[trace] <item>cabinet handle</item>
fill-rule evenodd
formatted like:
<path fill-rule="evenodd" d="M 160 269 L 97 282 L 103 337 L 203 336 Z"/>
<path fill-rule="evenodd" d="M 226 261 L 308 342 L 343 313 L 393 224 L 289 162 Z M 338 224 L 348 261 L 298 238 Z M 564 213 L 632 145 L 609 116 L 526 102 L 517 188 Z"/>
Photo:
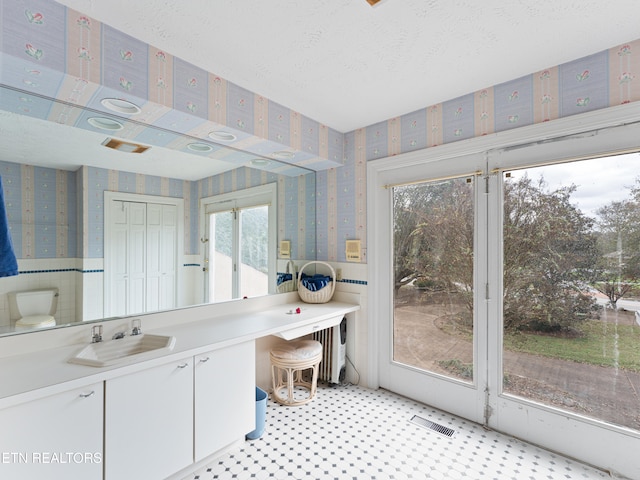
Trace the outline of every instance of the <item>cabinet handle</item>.
<path fill-rule="evenodd" d="M 188 365 L 189 364 L 185 362 L 185 363 L 178 365 L 177 368 L 183 369 L 187 367 Z"/>
<path fill-rule="evenodd" d="M 92 391 L 88 393 L 82 393 L 78 396 L 80 397 L 83 398 L 87 398 L 90 397 L 95 394 L 95 391 Z"/>
<path fill-rule="evenodd" d="M 210 359 L 210 357 L 206 357 L 199 360 L 200 363 L 205 363 L 209 361 Z"/>

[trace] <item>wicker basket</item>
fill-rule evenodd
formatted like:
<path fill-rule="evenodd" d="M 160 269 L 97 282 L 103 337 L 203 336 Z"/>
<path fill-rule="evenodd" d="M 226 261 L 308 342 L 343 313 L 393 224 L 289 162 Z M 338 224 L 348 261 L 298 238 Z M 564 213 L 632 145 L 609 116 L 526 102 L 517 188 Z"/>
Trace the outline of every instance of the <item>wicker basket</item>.
<path fill-rule="evenodd" d="M 335 290 L 335 270 L 327 263 L 319 261 L 312 261 L 307 263 L 299 270 L 297 286 L 298 286 L 298 293 L 301 300 L 306 303 L 326 303 L 331 300 Z M 329 268 L 331 272 L 331 280 L 330 284 L 316 291 L 311 291 L 304 286 L 301 281 L 304 269 L 311 264 L 322 264 Z"/>
<path fill-rule="evenodd" d="M 296 288 L 295 271 L 295 267 L 293 261 L 289 260 L 286 267 L 286 273 L 292 273 L 292 280 L 287 280 L 277 285 L 277 293 L 284 293 L 293 292 Z"/>

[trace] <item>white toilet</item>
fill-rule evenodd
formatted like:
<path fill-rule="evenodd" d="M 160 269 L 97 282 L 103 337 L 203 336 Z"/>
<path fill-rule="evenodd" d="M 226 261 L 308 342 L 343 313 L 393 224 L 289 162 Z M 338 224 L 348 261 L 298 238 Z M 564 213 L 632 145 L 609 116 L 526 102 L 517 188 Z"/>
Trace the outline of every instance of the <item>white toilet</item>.
<path fill-rule="evenodd" d="M 12 323 L 15 322 L 15 331 L 50 327 L 57 325 L 54 316 L 57 309 L 58 292 L 57 288 L 12 292 L 8 293 L 10 318 Z"/>

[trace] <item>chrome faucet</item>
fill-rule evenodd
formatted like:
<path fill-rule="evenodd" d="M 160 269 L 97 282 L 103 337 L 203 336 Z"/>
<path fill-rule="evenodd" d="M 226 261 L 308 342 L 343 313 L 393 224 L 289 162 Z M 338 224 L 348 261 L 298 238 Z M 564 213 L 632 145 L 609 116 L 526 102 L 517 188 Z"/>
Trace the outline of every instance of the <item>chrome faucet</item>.
<path fill-rule="evenodd" d="M 91 331 L 92 333 L 92 338 L 91 342 L 94 343 L 98 343 L 102 341 L 102 325 L 95 325 L 97 326 L 93 326 Z"/>
<path fill-rule="evenodd" d="M 141 319 L 134 319 L 132 322 L 132 331 L 131 335 L 133 336 L 142 334 L 141 323 Z"/>
<path fill-rule="evenodd" d="M 121 339 L 125 337 L 125 335 L 126 335 L 124 331 L 120 331 L 122 332 L 116 332 L 112 337 L 113 340 Z"/>

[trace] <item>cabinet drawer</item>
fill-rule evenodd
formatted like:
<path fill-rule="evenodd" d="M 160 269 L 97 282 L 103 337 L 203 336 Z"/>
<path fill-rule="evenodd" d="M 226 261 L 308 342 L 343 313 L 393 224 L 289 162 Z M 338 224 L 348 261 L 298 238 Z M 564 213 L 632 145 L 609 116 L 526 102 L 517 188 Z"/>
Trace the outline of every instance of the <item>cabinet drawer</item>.
<path fill-rule="evenodd" d="M 290 340 L 304 336 L 320 330 L 326 329 L 338 325 L 341 321 L 344 315 L 339 315 L 322 321 L 291 329 L 275 334 L 276 335 L 286 340 Z"/>

